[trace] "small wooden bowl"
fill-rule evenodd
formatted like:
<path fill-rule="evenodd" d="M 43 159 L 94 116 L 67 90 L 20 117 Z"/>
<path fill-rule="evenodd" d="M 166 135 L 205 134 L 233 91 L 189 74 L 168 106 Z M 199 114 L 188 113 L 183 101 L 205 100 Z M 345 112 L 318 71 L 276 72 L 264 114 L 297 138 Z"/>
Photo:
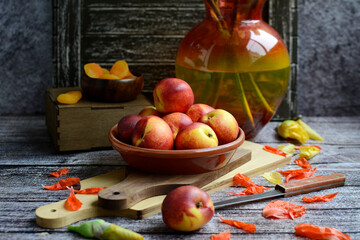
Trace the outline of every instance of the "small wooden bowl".
<path fill-rule="evenodd" d="M 81 79 L 81 87 L 83 91 L 85 96 L 92 99 L 97 100 L 108 102 L 124 102 L 132 100 L 140 93 L 143 88 L 144 84 L 144 79 L 141 74 L 133 73 L 135 78 L 122 79 L 116 80 L 101 79 L 97 78 L 92 78 L 88 76 L 83 72 Z"/>
<path fill-rule="evenodd" d="M 127 164 L 137 169 L 147 172 L 165 174 L 198 174 L 213 171 L 221 168 L 227 165 L 236 150 L 245 141 L 245 134 L 241 128 L 238 138 L 234 141 L 230 143 L 211 148 L 184 150 L 162 150 L 143 148 L 138 147 L 127 144 L 117 139 L 118 133 L 117 124 L 109 132 L 108 136 L 113 148 L 118 151 Z"/>

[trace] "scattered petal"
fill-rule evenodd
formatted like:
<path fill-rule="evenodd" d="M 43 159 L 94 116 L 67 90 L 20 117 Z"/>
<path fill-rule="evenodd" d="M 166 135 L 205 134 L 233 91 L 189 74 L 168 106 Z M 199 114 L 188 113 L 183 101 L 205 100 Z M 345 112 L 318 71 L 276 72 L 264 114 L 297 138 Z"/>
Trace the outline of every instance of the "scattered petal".
<path fill-rule="evenodd" d="M 245 195 L 251 195 L 260 193 L 264 192 L 264 191 L 269 189 L 269 188 L 257 185 L 253 185 L 255 186 L 247 187 L 246 189 L 239 193 L 229 192 L 231 194 L 236 196 Z"/>
<path fill-rule="evenodd" d="M 300 217 L 305 213 L 306 209 L 305 207 L 288 202 L 280 200 L 275 200 L 277 201 L 271 201 L 263 210 L 262 214 L 265 218 L 269 218 L 282 219 L 289 218 L 294 220 L 294 218 Z"/>
<path fill-rule="evenodd" d="M 243 192 L 239 193 L 228 192 L 231 194 L 234 195 L 244 195 L 255 194 L 264 192 L 264 190 L 268 190 L 269 188 L 259 185 L 255 184 L 250 178 L 243 174 L 239 173 L 233 177 L 233 186 L 243 187 L 247 187 L 246 188 Z"/>
<path fill-rule="evenodd" d="M 215 234 L 211 235 L 210 239 L 208 240 L 229 240 L 231 239 L 231 235 L 230 231 L 226 231 L 228 232 L 222 232 L 216 235 Z"/>
<path fill-rule="evenodd" d="M 319 149 L 319 150 L 323 149 L 318 145 L 303 145 L 299 146 L 295 146 L 295 150 L 300 150 L 300 147 L 314 147 Z"/>
<path fill-rule="evenodd" d="M 232 220 L 225 219 L 223 218 L 218 214 L 218 216 L 223 222 L 227 224 L 238 228 L 249 232 L 252 233 L 256 232 L 256 226 L 254 224 L 241 222 L 240 221 Z"/>
<path fill-rule="evenodd" d="M 275 184 L 279 184 L 283 182 L 282 181 L 280 174 L 277 172 L 267 172 L 262 175 L 265 179 L 271 183 Z"/>
<path fill-rule="evenodd" d="M 319 154 L 320 150 L 319 148 L 312 146 L 300 146 L 299 150 L 300 150 L 299 158 L 303 158 L 303 157 L 309 160 L 310 159 L 318 154 Z"/>
<path fill-rule="evenodd" d="M 268 145 L 266 145 L 263 147 L 263 151 L 264 150 L 271 153 L 283 156 L 286 156 L 287 154 L 279 149 L 272 147 Z"/>
<path fill-rule="evenodd" d="M 59 190 L 66 189 L 67 186 L 71 186 L 80 183 L 80 178 L 76 177 L 70 177 L 72 178 L 67 178 L 59 181 L 53 185 L 45 186 L 47 185 L 41 185 L 45 188 L 49 190 Z"/>
<path fill-rule="evenodd" d="M 290 144 L 284 145 L 280 144 L 282 145 L 278 145 L 278 149 L 287 153 L 290 154 L 294 152 L 295 152 L 296 148 L 294 144 Z"/>
<path fill-rule="evenodd" d="M 237 174 L 233 177 L 233 186 L 248 187 L 256 185 L 251 179 L 244 174 L 239 173 Z"/>
<path fill-rule="evenodd" d="M 100 187 L 98 188 L 88 188 L 81 190 L 74 190 L 75 193 L 80 194 L 96 194 L 102 190 L 103 189 L 108 188 L 106 187 Z"/>
<path fill-rule="evenodd" d="M 66 175 L 69 171 L 69 169 L 67 168 L 64 168 L 60 169 L 57 171 L 49 173 L 49 175 L 56 177 L 61 177 L 59 176 Z"/>
<path fill-rule="evenodd" d="M 295 163 L 299 166 L 306 169 L 310 169 L 312 168 L 311 165 L 306 158 L 297 158 L 299 159 L 295 159 Z"/>
<path fill-rule="evenodd" d="M 307 224 L 302 223 L 296 226 L 295 227 L 295 234 L 298 235 L 306 237 L 312 239 L 336 240 L 350 240 L 351 238 L 349 235 L 345 234 L 334 228 L 324 227 L 320 227 L 315 225 Z"/>
<path fill-rule="evenodd" d="M 291 170 L 283 171 L 279 170 L 279 171 L 282 175 L 286 177 L 285 182 L 286 183 L 290 181 L 292 179 L 302 179 L 310 177 L 316 172 L 317 168 L 313 168 L 315 169 L 303 169 Z"/>
<path fill-rule="evenodd" d="M 70 211 L 76 211 L 81 208 L 81 207 L 83 203 L 78 199 L 76 197 L 74 193 L 74 189 L 71 187 L 66 187 L 70 190 L 70 194 L 66 201 L 65 202 L 65 206 L 64 204 L 65 209 L 66 209 Z"/>
<path fill-rule="evenodd" d="M 318 202 L 328 202 L 332 200 L 338 193 L 337 191 L 336 193 L 334 193 L 326 195 L 317 195 L 310 197 L 304 196 L 302 199 L 302 201 L 309 203 Z"/>

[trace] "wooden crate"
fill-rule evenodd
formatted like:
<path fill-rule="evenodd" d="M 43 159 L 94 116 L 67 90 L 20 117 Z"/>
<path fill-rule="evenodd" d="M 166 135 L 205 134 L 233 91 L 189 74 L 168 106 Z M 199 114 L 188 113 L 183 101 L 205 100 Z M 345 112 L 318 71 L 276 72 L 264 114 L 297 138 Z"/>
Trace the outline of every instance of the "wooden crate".
<path fill-rule="evenodd" d="M 71 105 L 62 105 L 57 103 L 56 99 L 59 94 L 73 90 L 81 90 L 77 87 L 71 88 L 54 88 L 46 90 L 46 124 L 54 144 L 58 151 L 89 150 L 96 148 L 102 148 L 111 146 L 108 138 L 108 134 L 111 128 L 124 116 L 130 114 L 137 114 L 142 108 L 153 104 L 140 93 L 135 100 L 129 102 L 119 103 L 112 103 L 96 102 L 85 99 L 81 99 L 77 104 Z"/>

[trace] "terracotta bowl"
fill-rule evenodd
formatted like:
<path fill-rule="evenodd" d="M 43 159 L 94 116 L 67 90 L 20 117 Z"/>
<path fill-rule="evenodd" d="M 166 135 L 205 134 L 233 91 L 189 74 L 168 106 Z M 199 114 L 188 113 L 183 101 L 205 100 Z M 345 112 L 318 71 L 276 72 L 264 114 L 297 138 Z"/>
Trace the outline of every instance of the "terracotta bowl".
<path fill-rule="evenodd" d="M 144 83 L 144 79 L 142 75 L 137 73 L 133 73 L 135 78 L 112 80 L 104 79 L 92 78 L 88 76 L 83 72 L 81 80 L 81 87 L 86 97 L 91 99 L 103 101 L 108 102 L 124 102 L 132 100 L 140 93 L 143 88 Z"/>
<path fill-rule="evenodd" d="M 234 141 L 230 143 L 211 148 L 187 150 L 160 150 L 136 147 L 125 143 L 117 139 L 118 133 L 117 125 L 114 125 L 110 131 L 108 136 L 113 148 L 121 154 L 122 158 L 126 161 L 128 165 L 140 170 L 153 173 L 168 174 L 195 174 L 213 171 L 221 168 L 227 165 L 236 149 L 244 142 L 245 138 L 244 132 L 240 129 L 239 137 Z"/>

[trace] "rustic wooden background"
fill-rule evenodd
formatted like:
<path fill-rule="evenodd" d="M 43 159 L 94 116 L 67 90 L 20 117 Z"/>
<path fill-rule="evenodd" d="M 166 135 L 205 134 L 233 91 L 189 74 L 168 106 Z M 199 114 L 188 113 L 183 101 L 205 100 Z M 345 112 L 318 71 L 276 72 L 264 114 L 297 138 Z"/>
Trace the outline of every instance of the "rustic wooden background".
<path fill-rule="evenodd" d="M 126 54 L 133 57 L 143 45 L 158 46 L 156 41 L 150 44 L 149 40 L 154 38 L 163 43 L 166 35 L 166 43 L 175 45 L 175 41 L 180 41 L 187 30 L 203 17 L 203 4 L 201 0 L 162 1 L 156 0 L 149 0 L 145 2 L 125 0 L 117 0 L 119 6 L 114 10 L 107 9 L 106 4 L 110 7 L 109 1 L 101 1 L 102 5 L 95 4 L 93 0 L 76 0 L 70 1 L 40 0 L 34 1 L 19 0 L 15 1 L 0 1 L 0 70 L 2 74 L 0 80 L 0 115 L 22 115 L 45 114 L 44 102 L 46 89 L 57 86 L 68 85 L 78 81 L 78 76 L 73 75 L 62 83 L 58 83 L 58 78 L 52 76 L 68 76 L 67 65 L 61 67 L 61 63 L 80 63 L 81 53 L 77 47 L 83 42 L 79 37 L 82 29 L 80 24 L 86 8 L 82 8 L 83 4 L 92 5 L 91 13 L 107 11 L 109 18 L 112 11 L 119 11 L 116 21 L 118 34 L 121 37 L 132 36 L 134 43 L 128 41 L 119 52 L 131 49 Z M 287 98 L 293 98 L 293 109 L 297 108 L 297 113 L 307 116 L 360 116 L 360 99 L 358 91 L 360 87 L 360 55 L 356 50 L 360 49 L 360 0 L 293 0 L 289 1 L 279 0 L 268 0 L 269 8 L 266 13 L 273 9 L 270 20 L 272 25 L 278 25 L 277 30 L 282 33 L 291 53 L 293 66 L 292 73 L 296 78 L 290 86 L 291 91 Z M 131 67 L 143 67 L 147 65 L 148 72 L 157 70 L 157 74 L 148 74 L 152 79 L 146 79 L 147 83 L 158 79 L 167 74 L 165 70 L 171 71 L 174 58 L 163 58 L 164 54 L 168 56 L 176 54 L 177 46 L 173 48 L 164 48 L 160 56 L 159 49 L 153 49 L 141 58 L 133 59 Z M 58 48 L 51 48 L 54 42 L 68 47 L 62 56 L 55 54 Z M 278 14 L 279 18 L 275 17 L 282 7 L 290 14 Z M 103 23 L 102 28 L 108 31 L 114 26 Z M 140 34 L 134 31 L 150 32 L 142 40 Z M 55 28 L 55 22 L 62 22 L 63 28 Z M 178 30 L 179 32 L 166 33 L 163 29 Z M 69 11 L 59 11 L 59 5 Z M 289 17 L 289 23 L 283 20 Z M 71 27 L 73 32 L 65 30 Z"/>
<path fill-rule="evenodd" d="M 175 60 L 179 44 L 187 32 L 205 17 L 205 8 L 202 0 L 189 0 L 185 1 L 171 0 L 153 0 L 149 1 L 137 0 L 125 0 L 121 1 L 113 0 L 53 0 L 53 41 L 54 87 L 61 87 L 78 86 L 81 73 L 82 66 L 89 62 L 95 62 L 105 67 L 110 67 L 116 60 L 125 59 L 129 64 L 130 68 L 134 71 L 143 73 L 145 80 L 144 91 L 151 91 L 157 82 L 163 78 L 175 76 Z M 297 0 L 269 0 L 264 10 L 264 18 L 280 33 L 288 47 L 291 59 L 291 77 L 287 95 L 275 118 L 290 118 L 296 114 L 297 41 Z"/>

